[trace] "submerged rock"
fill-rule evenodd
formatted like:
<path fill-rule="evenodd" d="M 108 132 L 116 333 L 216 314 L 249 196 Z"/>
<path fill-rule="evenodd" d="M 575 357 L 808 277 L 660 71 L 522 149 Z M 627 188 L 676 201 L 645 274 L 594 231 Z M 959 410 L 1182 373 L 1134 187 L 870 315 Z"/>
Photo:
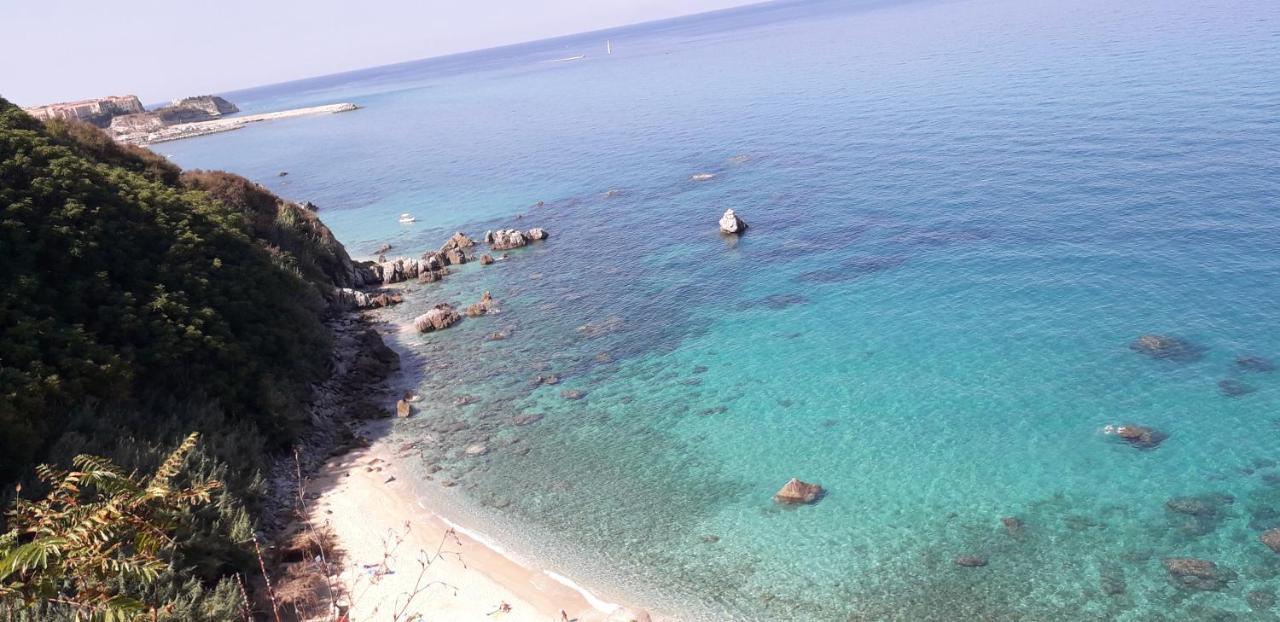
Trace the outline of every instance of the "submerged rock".
<path fill-rule="evenodd" d="M 1025 524 L 1021 518 L 1014 516 L 1007 516 L 1000 519 L 1007 534 L 1016 539 L 1020 539 L 1024 536 Z"/>
<path fill-rule="evenodd" d="M 1116 436 L 1125 442 L 1140 449 L 1153 449 L 1168 438 L 1166 434 L 1154 428 L 1130 424 L 1115 426 L 1107 426 L 1103 432 Z"/>
<path fill-rule="evenodd" d="M 1260 536 L 1260 541 L 1274 552 L 1280 553 L 1280 528 L 1274 528 L 1263 532 Z"/>
<path fill-rule="evenodd" d="M 464 450 L 464 453 L 469 456 L 477 456 L 487 454 L 489 449 L 485 445 L 477 443 L 469 446 Z"/>
<path fill-rule="evenodd" d="M 1252 387 L 1236 380 L 1230 379 L 1225 379 L 1218 382 L 1218 386 L 1221 393 L 1228 397 L 1238 397 L 1251 393 L 1256 390 Z"/>
<path fill-rule="evenodd" d="M 1210 517 L 1217 516 L 1222 507 L 1234 503 L 1234 497 L 1221 493 L 1210 493 L 1201 495 L 1172 497 L 1166 501 L 1166 508 L 1171 511 L 1177 513 L 1203 517 Z"/>
<path fill-rule="evenodd" d="M 1163 335 L 1148 334 L 1141 336 L 1130 344 L 1130 349 L 1153 358 L 1185 362 L 1199 360 L 1202 355 L 1202 348 L 1178 337 Z"/>
<path fill-rule="evenodd" d="M 976 567 L 982 567 L 988 565 L 988 559 L 983 556 L 971 554 L 967 554 L 955 557 L 953 563 L 958 566 L 971 568 Z"/>
<path fill-rule="evenodd" d="M 1105 594 L 1112 596 L 1118 596 L 1124 594 L 1127 589 L 1123 568 L 1117 564 L 1113 563 L 1103 563 L 1100 568 L 1100 587 Z"/>
<path fill-rule="evenodd" d="M 820 485 L 801 481 L 796 478 L 792 478 L 775 494 L 774 498 L 776 502 L 787 504 L 801 504 L 814 503 L 824 495 L 825 491 Z"/>
<path fill-rule="evenodd" d="M 1235 580 L 1237 576 L 1235 572 L 1221 567 L 1211 561 L 1193 558 L 1164 558 L 1161 563 L 1169 574 L 1170 581 L 1181 589 L 1197 591 L 1219 591 L 1227 587 L 1230 582 Z"/>
<path fill-rule="evenodd" d="M 458 322 L 461 318 L 450 305 L 441 303 L 437 305 L 426 313 L 419 316 L 414 320 L 414 325 L 416 330 L 421 333 L 430 332 L 446 328 Z"/>
<path fill-rule="evenodd" d="M 719 227 L 721 232 L 727 234 L 739 234 L 743 232 L 747 229 L 747 224 L 739 217 L 735 213 L 732 208 L 726 210 L 719 221 Z"/>
<path fill-rule="evenodd" d="M 1274 607 L 1276 600 L 1276 596 L 1273 590 L 1260 590 L 1251 590 L 1247 595 L 1246 599 L 1251 609 L 1255 611 L 1267 611 Z"/>
<path fill-rule="evenodd" d="M 579 390 L 566 389 L 561 391 L 561 397 L 568 400 L 578 400 L 584 397 L 585 393 Z"/>
<path fill-rule="evenodd" d="M 1275 370 L 1276 366 L 1271 360 L 1257 356 L 1244 355 L 1236 358 L 1235 363 L 1238 368 L 1245 371 L 1258 372 L 1270 372 Z"/>
<path fill-rule="evenodd" d="M 537 422 L 544 418 L 542 414 L 529 413 L 527 414 L 516 415 L 512 420 L 514 425 L 521 426 L 529 425 Z"/>

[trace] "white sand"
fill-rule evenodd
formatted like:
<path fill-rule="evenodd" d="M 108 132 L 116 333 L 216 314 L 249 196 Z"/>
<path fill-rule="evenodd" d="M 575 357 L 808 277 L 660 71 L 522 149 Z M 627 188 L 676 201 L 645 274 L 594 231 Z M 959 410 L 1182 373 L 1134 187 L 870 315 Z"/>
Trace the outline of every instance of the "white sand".
<path fill-rule="evenodd" d="M 349 594 L 351 622 L 415 619 L 413 614 L 421 614 L 424 621 L 559 621 L 562 608 L 571 620 L 595 622 L 646 618 L 615 607 L 563 585 L 546 572 L 520 564 L 464 533 L 450 534 L 447 522 L 419 506 L 389 449 L 377 444 L 330 461 L 309 483 L 308 490 L 321 496 L 310 503 L 312 520 L 318 525 L 328 523 L 345 552 L 342 582 Z M 444 552 L 423 571 L 418 560 L 433 558 L 438 550 Z M 385 561 L 390 573 L 378 576 L 376 567 Z M 511 607 L 507 612 L 498 611 L 504 602 Z"/>

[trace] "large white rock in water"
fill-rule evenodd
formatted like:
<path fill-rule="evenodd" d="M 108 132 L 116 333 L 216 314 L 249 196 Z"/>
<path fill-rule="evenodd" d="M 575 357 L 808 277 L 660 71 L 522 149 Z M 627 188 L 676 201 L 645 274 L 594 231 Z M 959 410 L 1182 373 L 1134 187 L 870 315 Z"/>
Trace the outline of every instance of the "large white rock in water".
<path fill-rule="evenodd" d="M 719 222 L 720 229 L 723 233 L 732 234 L 738 234 L 746 230 L 747 224 L 735 214 L 734 210 L 730 208 L 725 211 Z"/>
<path fill-rule="evenodd" d="M 441 330 L 450 326 L 457 322 L 461 319 L 460 315 L 448 304 L 439 304 L 427 312 L 415 318 L 414 323 L 415 329 L 419 332 L 431 332 L 437 330 Z"/>

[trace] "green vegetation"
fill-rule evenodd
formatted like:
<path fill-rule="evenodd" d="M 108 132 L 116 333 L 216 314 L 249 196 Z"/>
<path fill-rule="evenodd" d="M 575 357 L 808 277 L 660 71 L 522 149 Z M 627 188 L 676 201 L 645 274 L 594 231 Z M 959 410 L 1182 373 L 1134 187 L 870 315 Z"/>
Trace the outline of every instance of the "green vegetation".
<path fill-rule="evenodd" d="M 46 482 L 29 480 L 38 461 L 65 465 L 76 454 L 102 455 L 127 471 L 151 470 L 165 463 L 168 450 L 196 430 L 202 440 L 184 456 L 189 482 L 223 481 L 207 504 L 188 509 L 161 572 L 130 596 L 165 620 L 217 620 L 237 616 L 242 596 L 232 577 L 256 567 L 249 540 L 263 490 L 260 474 L 271 451 L 288 446 L 305 425 L 310 386 L 328 375 L 331 335 L 323 322 L 325 299 L 336 286 L 351 286 L 354 274 L 347 254 L 311 211 L 281 200 L 242 178 L 219 172 L 184 172 L 149 150 L 118 146 L 93 127 L 76 123 L 40 123 L 0 98 L 0 366 L 0 483 L 5 491 L 26 480 L 28 493 L 39 495 L 66 481 L 59 471 L 43 471 Z M 124 482 L 102 463 L 79 460 L 74 468 Z M 129 580 L 93 588 L 97 602 L 115 595 Z M 20 511 L 13 528 L 28 524 Z"/>
<path fill-rule="evenodd" d="M 183 523 L 189 508 L 211 501 L 211 492 L 221 486 L 215 480 L 180 489 L 173 485 L 198 437 L 193 433 L 163 461 L 153 476 L 146 478 L 130 475 L 103 458 L 81 455 L 72 460 L 76 470 L 65 472 L 42 466 L 38 468 L 39 478 L 51 491 L 39 501 L 19 501 L 12 512 L 9 532 L 0 535 L 0 606 L 11 610 L 33 611 L 48 607 L 69 609 L 78 618 L 109 621 L 159 617 L 160 609 L 171 610 L 173 606 L 150 604 L 129 596 L 121 586 L 148 586 L 166 571 L 168 554 L 176 544 L 172 536 Z"/>

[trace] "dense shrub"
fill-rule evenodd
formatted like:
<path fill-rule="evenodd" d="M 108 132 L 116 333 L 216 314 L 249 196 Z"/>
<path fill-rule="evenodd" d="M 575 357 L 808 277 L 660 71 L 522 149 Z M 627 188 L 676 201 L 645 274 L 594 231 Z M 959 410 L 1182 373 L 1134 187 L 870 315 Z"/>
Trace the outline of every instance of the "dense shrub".
<path fill-rule="evenodd" d="M 323 323 L 324 299 L 335 285 L 350 285 L 351 267 L 346 252 L 311 211 L 280 199 L 242 178 L 219 172 L 187 173 L 146 149 L 118 146 L 90 125 L 57 121 L 44 125 L 0 98 L 0 484 L 6 492 L 20 479 L 29 478 L 38 460 L 58 464 L 81 452 L 105 456 L 128 469 L 150 470 L 187 432 L 201 432 L 202 442 L 190 456 L 192 476 L 222 480 L 227 487 L 194 513 L 165 574 L 148 588 L 155 600 L 171 600 L 187 619 L 219 619 L 239 595 L 227 578 L 252 566 L 246 543 L 263 486 L 259 475 L 271 450 L 287 445 L 304 426 L 311 385 L 327 375 L 331 335 Z"/>

